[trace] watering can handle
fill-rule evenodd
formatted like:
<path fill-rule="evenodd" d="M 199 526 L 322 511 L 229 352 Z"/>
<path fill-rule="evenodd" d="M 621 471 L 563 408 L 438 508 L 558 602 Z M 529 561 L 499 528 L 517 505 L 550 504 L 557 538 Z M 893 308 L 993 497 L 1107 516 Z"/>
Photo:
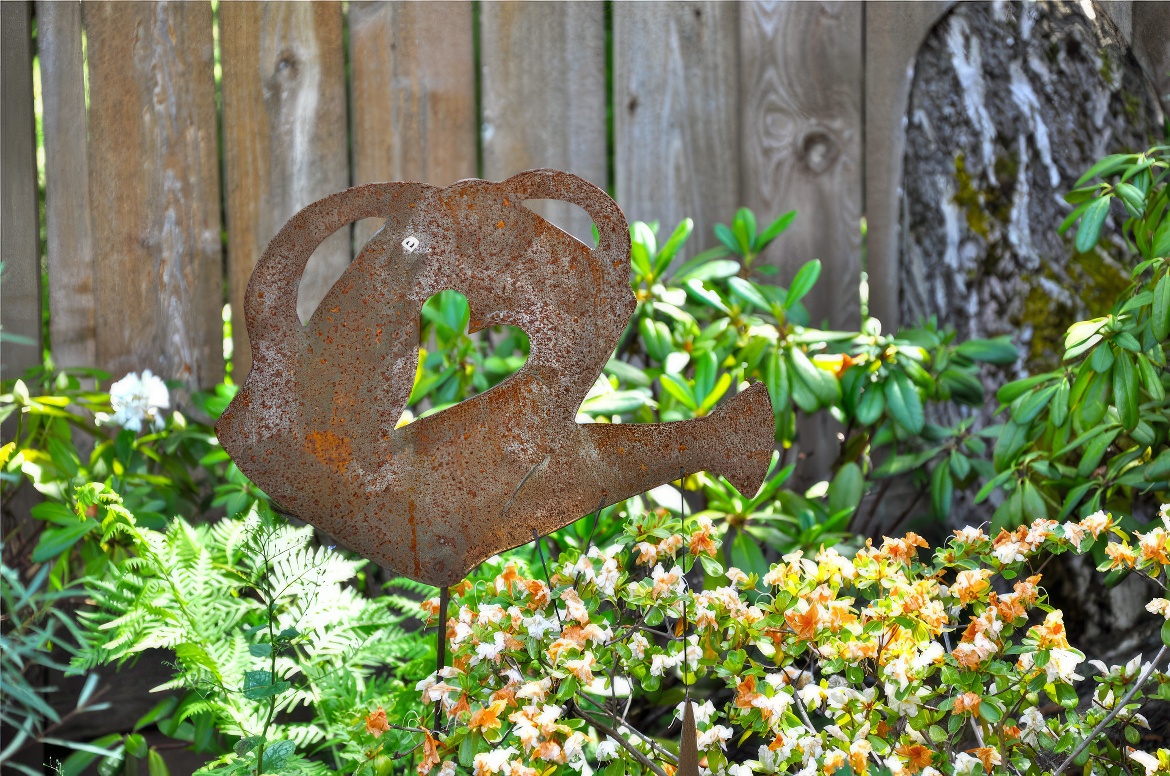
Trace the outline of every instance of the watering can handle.
<path fill-rule="evenodd" d="M 629 228 L 624 215 L 616 203 L 604 190 L 573 174 L 551 169 L 544 168 L 524 171 L 498 184 L 519 199 L 549 199 L 562 201 L 579 206 L 587 212 L 598 230 L 599 240 L 594 252 L 601 260 L 607 281 L 619 288 L 628 288 L 630 245 Z"/>
<path fill-rule="evenodd" d="M 334 232 L 361 219 L 385 217 L 396 199 L 406 198 L 410 201 L 420 201 L 438 188 L 420 183 L 389 182 L 364 184 L 330 195 L 303 208 L 286 223 L 269 244 L 255 267 L 248 285 L 245 301 L 245 317 L 256 360 L 264 360 L 269 345 L 273 348 L 291 347 L 302 328 L 296 309 L 299 284 L 306 265 L 316 248 Z"/>

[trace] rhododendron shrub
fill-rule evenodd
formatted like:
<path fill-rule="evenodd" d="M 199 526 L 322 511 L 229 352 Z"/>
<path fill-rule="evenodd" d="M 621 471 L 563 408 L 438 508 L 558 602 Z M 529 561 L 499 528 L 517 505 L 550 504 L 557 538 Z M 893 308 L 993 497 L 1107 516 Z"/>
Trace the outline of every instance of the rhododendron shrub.
<path fill-rule="evenodd" d="M 1142 703 L 1170 698 L 1170 678 L 1160 663 L 1167 649 L 1114 667 L 1088 660 L 1068 640 L 1061 612 L 1048 606 L 1041 566 L 1052 554 L 1089 552 L 1098 541 L 1108 546 L 1103 571 L 1123 568 L 1165 584 L 1169 533 L 1164 525 L 1130 536 L 1102 512 L 1073 523 L 1045 520 L 991 537 L 978 528 L 965 528 L 933 552 L 915 533 L 864 546 L 851 559 L 832 549 L 787 555 L 762 578 L 717 564 L 719 540 L 706 519 L 654 514 L 627 525 L 621 544 L 565 554 L 549 566 L 551 588 L 538 562 L 528 568 L 515 557 L 494 560 L 498 574 L 454 588 L 446 625 L 451 663 L 417 685 L 424 703 L 443 704 L 443 725 L 423 736 L 414 755 L 419 773 L 531 776 L 599 770 L 606 774 L 675 773 L 679 724 L 658 739 L 628 723 L 629 696 L 691 685 L 702 772 L 738 776 L 750 773 L 1029 774 L 1068 772 L 1132 774 L 1170 772 L 1170 750 L 1144 751 Z M 1170 602 L 1157 598 L 1148 606 L 1152 617 L 1170 616 Z M 433 623 L 438 615 L 438 601 L 423 603 Z M 371 741 L 370 757 L 383 755 Z"/>

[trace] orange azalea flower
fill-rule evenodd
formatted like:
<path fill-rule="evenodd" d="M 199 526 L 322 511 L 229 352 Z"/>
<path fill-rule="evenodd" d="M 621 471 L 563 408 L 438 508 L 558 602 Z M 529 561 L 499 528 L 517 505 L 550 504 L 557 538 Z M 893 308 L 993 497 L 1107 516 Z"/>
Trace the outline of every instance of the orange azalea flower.
<path fill-rule="evenodd" d="M 858 776 L 863 776 L 867 773 L 868 767 L 868 756 L 872 751 L 872 746 L 868 740 L 862 739 L 852 743 L 850 747 L 848 758 L 853 771 Z"/>
<path fill-rule="evenodd" d="M 498 700 L 502 700 L 505 701 L 506 705 L 516 705 L 516 701 L 514 691 L 509 687 L 504 687 L 494 692 L 490 697 L 490 701 L 494 702 Z"/>
<path fill-rule="evenodd" d="M 428 730 L 424 728 L 423 756 L 417 768 L 417 773 L 421 776 L 427 776 L 435 765 L 439 765 L 440 759 L 438 752 L 438 743 Z"/>
<path fill-rule="evenodd" d="M 1021 728 L 1015 725 L 1004 727 L 1003 731 L 1005 736 L 1008 741 L 1013 741 L 1019 738 L 1022 732 Z"/>
<path fill-rule="evenodd" d="M 523 581 L 521 576 L 517 572 L 516 564 L 513 562 L 509 562 L 502 573 L 497 576 L 495 580 L 495 590 L 498 595 L 503 588 L 507 588 L 509 595 L 513 594 L 513 587 L 515 583 Z"/>
<path fill-rule="evenodd" d="M 1037 639 L 1039 649 L 1059 648 L 1066 649 L 1070 646 L 1067 638 L 1067 634 L 1063 621 L 1063 614 L 1059 609 L 1049 613 L 1043 623 L 1030 629 L 1030 633 Z"/>
<path fill-rule="evenodd" d="M 977 716 L 981 703 L 981 696 L 973 692 L 968 692 L 956 697 L 953 709 L 955 713 L 970 713 Z"/>
<path fill-rule="evenodd" d="M 378 707 L 375 711 L 367 715 L 366 720 L 366 728 L 368 733 L 377 739 L 383 733 L 390 730 L 386 713 L 382 707 Z"/>
<path fill-rule="evenodd" d="M 472 584 L 469 579 L 465 579 L 456 585 L 450 587 L 449 593 L 452 598 L 460 597 L 461 596 L 472 589 Z"/>
<path fill-rule="evenodd" d="M 704 554 L 714 557 L 717 548 L 715 543 L 711 536 L 713 525 L 709 517 L 701 516 L 698 520 L 699 527 L 689 538 L 689 550 L 691 555 L 696 556 Z"/>
<path fill-rule="evenodd" d="M 981 747 L 968 750 L 976 756 L 982 763 L 986 772 L 991 773 L 994 766 L 1002 763 L 1002 758 L 998 751 L 992 747 Z"/>
<path fill-rule="evenodd" d="M 1123 544 L 1115 542 L 1110 542 L 1106 548 L 1106 555 L 1110 558 L 1109 569 L 1114 569 L 1123 567 L 1128 568 L 1134 568 L 1137 560 L 1137 553 L 1127 544 Z"/>
<path fill-rule="evenodd" d="M 803 614 L 791 610 L 785 613 L 785 621 L 796 633 L 799 639 L 810 641 L 815 637 L 819 614 L 817 605 L 811 604 Z"/>
<path fill-rule="evenodd" d="M 502 723 L 498 715 L 505 710 L 506 704 L 504 700 L 496 700 L 486 707 L 478 709 L 471 713 L 471 717 L 468 723 L 468 728 L 472 730 L 480 729 L 484 730 L 497 729 L 501 727 Z"/>
<path fill-rule="evenodd" d="M 431 617 L 437 617 L 439 612 L 439 599 L 436 597 L 424 600 L 420 605 L 420 608 Z"/>
<path fill-rule="evenodd" d="M 458 716 L 461 712 L 470 712 L 469 696 L 465 693 L 462 693 L 456 704 L 452 707 L 448 713 L 449 716 L 453 718 Z"/>
<path fill-rule="evenodd" d="M 961 604 L 968 604 L 979 599 L 983 592 L 990 588 L 989 579 L 993 572 L 989 569 L 967 569 L 958 573 L 955 583 L 951 588 L 951 593 L 959 598 Z"/>
<path fill-rule="evenodd" d="M 735 704 L 737 708 L 750 709 L 754 707 L 752 702 L 755 698 L 760 697 L 759 693 L 755 691 L 756 685 L 756 676 L 750 675 L 737 685 L 737 694 L 735 700 Z"/>
<path fill-rule="evenodd" d="M 522 583 L 526 590 L 530 598 L 529 607 L 533 609 L 540 608 L 548 605 L 551 600 L 551 595 L 548 587 L 543 581 L 535 580 L 523 580 Z"/>
<path fill-rule="evenodd" d="M 1168 543 L 1170 536 L 1164 529 L 1159 527 L 1144 535 L 1139 533 L 1135 534 L 1139 539 L 1142 558 L 1147 561 L 1154 561 L 1163 565 L 1170 565 L 1170 559 L 1167 555 Z"/>
<path fill-rule="evenodd" d="M 916 774 L 932 764 L 932 751 L 927 747 L 921 744 L 914 744 L 910 745 L 904 744 L 896 748 L 895 753 L 907 760 L 907 767 L 911 775 Z"/>
<path fill-rule="evenodd" d="M 785 739 L 781 734 L 777 734 L 775 738 L 768 746 L 768 751 L 775 751 L 781 748 L 784 744 Z"/>

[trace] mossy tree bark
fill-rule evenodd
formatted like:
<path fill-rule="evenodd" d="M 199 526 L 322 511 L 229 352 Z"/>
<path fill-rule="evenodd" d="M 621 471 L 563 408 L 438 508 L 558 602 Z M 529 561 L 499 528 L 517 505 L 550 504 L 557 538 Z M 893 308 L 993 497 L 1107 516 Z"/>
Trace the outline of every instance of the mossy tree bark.
<path fill-rule="evenodd" d="M 908 112 L 901 224 L 900 316 L 905 326 L 933 317 L 957 330 L 961 339 L 1011 334 L 1023 353 L 1018 365 L 985 374 L 989 400 L 985 420 L 994 412 L 993 389 L 1007 380 L 1058 365 L 1065 329 L 1074 321 L 1105 313 L 1128 282 L 1133 260 L 1118 231 L 1124 212 L 1112 212 L 1100 250 L 1078 255 L 1073 245 L 1074 229 L 1059 235 L 1058 228 L 1072 208 L 1061 198 L 1093 162 L 1109 153 L 1142 150 L 1164 138 L 1164 107 L 1113 21 L 1099 5 L 1039 1 L 1035 3 L 959 3 L 932 30 L 917 56 Z M 1157 645 L 1157 622 L 1141 608 L 1155 592 L 1136 578 L 1107 591 L 1090 558 L 1058 558 L 1045 569 L 1045 583 L 1056 605 L 1066 609 L 1070 634 L 1091 656 L 1120 659 L 1118 634 L 1125 634 L 1124 649 L 1131 655 Z M 955 501 L 954 523 L 982 524 L 990 519 L 991 507 L 971 505 L 969 499 Z M 934 419 L 945 424 L 958 420 L 955 416 Z"/>
<path fill-rule="evenodd" d="M 961 338 L 1013 334 L 1030 368 L 1050 368 L 1057 363 L 1064 330 L 1071 322 L 1104 312 L 1128 281 L 1130 264 L 1119 234 L 1106 226 L 1112 236 L 1105 249 L 1086 256 L 1075 253 L 1071 232 L 1060 235 L 1056 230 L 1072 208 L 1060 198 L 1092 163 L 1105 154 L 1146 148 L 1163 137 L 1163 112 L 1156 93 L 1109 17 L 1098 6 L 1091 17 L 1081 4 L 1040 1 L 1036 3 L 960 3 L 936 25 L 918 54 L 908 113 L 902 224 L 901 319 L 907 325 L 933 316 L 957 329 Z"/>

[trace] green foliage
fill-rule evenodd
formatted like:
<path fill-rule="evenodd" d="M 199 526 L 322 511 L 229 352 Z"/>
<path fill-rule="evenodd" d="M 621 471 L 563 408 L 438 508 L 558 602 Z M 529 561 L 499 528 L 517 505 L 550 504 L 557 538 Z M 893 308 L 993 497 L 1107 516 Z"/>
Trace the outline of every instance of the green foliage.
<path fill-rule="evenodd" d="M 400 595 L 429 589 L 403 579 L 390 584 L 398 593 L 366 597 L 355 586 L 367 564 L 315 543 L 311 527 L 292 528 L 259 502 L 245 516 L 196 527 L 177 517 L 164 533 L 141 528 L 115 491 L 93 483 L 77 491 L 81 508 L 96 507 L 104 540 L 130 538 L 134 556 L 109 566 L 105 576 L 86 585 L 95 608 L 80 615 L 87 634 L 73 664 L 76 670 L 111 662 L 124 663 L 149 648 L 171 649 L 177 658 L 175 678 L 157 689 L 181 689 L 187 694 L 154 720 L 161 731 L 219 756 L 204 769 L 216 773 L 370 773 L 374 753 L 365 746 L 365 709 L 375 703 L 391 710 L 395 720 L 412 720 L 418 699 L 402 682 L 414 665 L 425 666 L 434 649 L 401 624 L 418 611 L 416 600 Z M 381 744 L 392 749 L 405 744 L 410 735 L 391 729 Z"/>
<path fill-rule="evenodd" d="M 1007 528 L 1041 519 L 1086 515 L 1103 508 L 1124 516 L 1134 516 L 1136 504 L 1165 501 L 1170 484 L 1170 409 L 1165 352 L 1170 325 L 1170 146 L 1157 146 L 1144 153 L 1110 155 L 1091 167 L 1065 199 L 1076 206 L 1062 226 L 1062 231 L 1077 223 L 1075 246 L 1080 253 L 1094 252 L 1111 218 L 1121 222 L 1120 235 L 1138 260 L 1131 272 L 1131 282 L 1106 315 L 1073 324 L 1065 336 L 1063 363 L 1059 369 L 1004 385 L 997 394 L 1006 422 L 985 430 L 984 435 L 997 439 L 992 456 L 997 475 L 978 493 L 980 502 L 998 487 L 1005 497 L 992 519 L 995 528 Z"/>

